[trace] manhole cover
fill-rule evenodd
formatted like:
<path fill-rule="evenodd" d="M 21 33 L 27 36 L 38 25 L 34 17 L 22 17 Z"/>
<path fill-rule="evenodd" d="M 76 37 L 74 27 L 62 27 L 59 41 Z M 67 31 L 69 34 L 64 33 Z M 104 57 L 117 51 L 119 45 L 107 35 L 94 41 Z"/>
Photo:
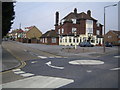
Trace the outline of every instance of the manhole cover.
<path fill-rule="evenodd" d="M 75 61 L 70 61 L 69 64 L 78 65 L 95 65 L 104 64 L 104 62 L 99 60 L 73 60 Z"/>

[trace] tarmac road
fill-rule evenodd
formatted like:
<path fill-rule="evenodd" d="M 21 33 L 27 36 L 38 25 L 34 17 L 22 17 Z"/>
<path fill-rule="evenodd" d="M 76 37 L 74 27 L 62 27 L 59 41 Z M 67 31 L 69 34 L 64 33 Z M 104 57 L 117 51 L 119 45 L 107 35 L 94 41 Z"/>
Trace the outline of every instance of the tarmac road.
<path fill-rule="evenodd" d="M 90 57 L 66 57 L 58 56 L 48 53 L 42 52 L 36 49 L 25 46 L 24 45 L 13 42 L 6 42 L 4 47 L 9 49 L 14 55 L 20 58 L 20 60 L 25 62 L 26 64 L 25 66 L 21 68 L 17 68 L 9 72 L 5 73 L 3 73 L 3 88 L 118 88 L 118 73 L 119 69 L 118 64 L 118 60 L 119 56 L 117 52 L 115 53 L 111 53 L 94 58 Z M 74 61 L 76 60 L 80 60 L 78 61 L 85 60 L 95 60 L 104 62 L 103 64 L 89 65 L 84 65 L 69 64 L 70 61 Z M 9 77 L 15 78 L 13 79 L 9 79 Z"/>

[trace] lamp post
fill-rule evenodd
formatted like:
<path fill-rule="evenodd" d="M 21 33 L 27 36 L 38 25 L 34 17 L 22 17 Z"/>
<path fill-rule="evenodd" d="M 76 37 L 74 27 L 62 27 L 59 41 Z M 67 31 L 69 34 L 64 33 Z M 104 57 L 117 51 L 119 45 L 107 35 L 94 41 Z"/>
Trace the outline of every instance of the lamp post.
<path fill-rule="evenodd" d="M 74 32 L 75 42 L 75 49 L 77 49 L 77 48 L 76 42 L 77 44 L 76 40 L 77 42 L 76 38 L 77 40 L 76 36 L 77 37 L 76 33 L 76 29 Z"/>
<path fill-rule="evenodd" d="M 103 51 L 105 54 L 105 10 L 107 7 L 116 6 L 118 5 L 116 4 L 112 4 L 114 5 L 109 5 L 104 7 L 104 38 L 103 42 L 104 40 L 103 45 Z"/>

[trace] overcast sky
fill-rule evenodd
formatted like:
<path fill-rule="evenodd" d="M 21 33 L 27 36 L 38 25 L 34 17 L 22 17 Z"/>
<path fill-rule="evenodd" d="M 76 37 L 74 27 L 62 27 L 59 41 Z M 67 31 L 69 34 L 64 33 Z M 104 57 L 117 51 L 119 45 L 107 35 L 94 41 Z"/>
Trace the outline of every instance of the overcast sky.
<path fill-rule="evenodd" d="M 97 19 L 99 23 L 104 24 L 104 6 L 114 4 L 118 2 L 16 2 L 15 7 L 15 17 L 14 22 L 12 26 L 12 29 L 16 29 L 19 28 L 21 22 L 21 26 L 23 30 L 25 28 L 23 27 L 28 27 L 34 25 L 38 27 L 38 29 L 39 29 L 44 33 L 49 30 L 52 29 L 54 29 L 55 19 L 55 12 L 59 10 L 60 18 L 61 19 L 65 16 L 71 12 L 73 12 L 74 8 L 77 8 L 78 13 L 83 12 L 87 13 L 87 10 L 91 10 L 92 16 L 93 18 Z M 118 6 L 114 6 L 116 7 L 112 7 L 106 8 L 106 33 L 109 30 L 118 30 Z"/>

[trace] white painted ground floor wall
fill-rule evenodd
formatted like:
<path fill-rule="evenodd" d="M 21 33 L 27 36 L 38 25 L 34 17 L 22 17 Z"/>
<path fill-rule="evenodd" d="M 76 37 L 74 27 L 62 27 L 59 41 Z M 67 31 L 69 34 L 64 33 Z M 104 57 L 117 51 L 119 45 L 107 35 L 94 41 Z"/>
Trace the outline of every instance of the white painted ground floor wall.
<path fill-rule="evenodd" d="M 76 45 L 74 44 L 78 45 L 80 45 L 78 44 L 86 40 L 87 42 L 88 38 L 88 35 L 81 35 L 77 37 L 71 36 L 63 36 L 59 38 L 59 45 L 66 45 L 64 46 L 69 45 L 67 46 Z M 94 45 L 100 44 L 103 44 L 103 38 L 97 38 L 96 34 L 95 36 L 94 34 L 91 38 L 91 40 L 92 40 L 94 41 L 90 43 Z M 76 38 L 76 39 L 75 40 L 75 38 Z"/>

